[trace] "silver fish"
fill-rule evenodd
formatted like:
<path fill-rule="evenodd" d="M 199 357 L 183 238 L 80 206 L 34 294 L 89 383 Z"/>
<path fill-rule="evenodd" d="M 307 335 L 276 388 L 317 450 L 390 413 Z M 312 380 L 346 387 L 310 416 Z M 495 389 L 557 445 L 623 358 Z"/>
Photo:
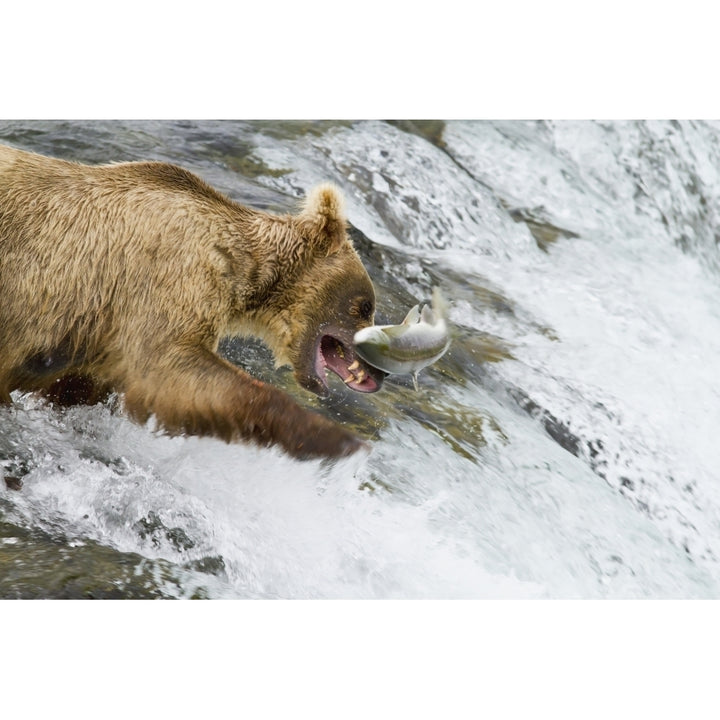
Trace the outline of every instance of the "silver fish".
<path fill-rule="evenodd" d="M 450 340 L 445 320 L 445 312 L 446 304 L 438 288 L 434 288 L 431 307 L 415 305 L 400 325 L 373 326 L 362 329 L 355 334 L 354 341 L 357 354 L 367 362 L 377 368 L 391 374 L 400 374 L 411 373 L 416 391 L 418 388 L 417 375 L 420 370 L 438 360 L 447 350 L 450 344 Z"/>

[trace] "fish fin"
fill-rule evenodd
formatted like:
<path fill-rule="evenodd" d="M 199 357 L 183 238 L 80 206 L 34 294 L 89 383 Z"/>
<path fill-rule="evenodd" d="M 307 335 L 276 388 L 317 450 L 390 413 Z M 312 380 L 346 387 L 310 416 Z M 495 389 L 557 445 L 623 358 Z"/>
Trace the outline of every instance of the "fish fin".
<path fill-rule="evenodd" d="M 420 318 L 420 314 L 419 305 L 415 305 L 408 313 L 404 320 L 402 322 L 403 325 L 407 325 L 414 324 L 418 322 Z"/>
<path fill-rule="evenodd" d="M 404 323 L 399 325 L 386 327 L 383 332 L 387 339 L 387 343 L 389 344 L 393 338 L 396 338 L 404 335 L 407 330 L 407 327 Z"/>
<path fill-rule="evenodd" d="M 433 326 L 436 322 L 436 316 L 432 309 L 426 305 L 422 308 L 421 317 L 422 321 Z"/>
<path fill-rule="evenodd" d="M 415 391 L 417 392 L 419 391 L 418 378 L 418 371 L 414 371 L 413 373 L 412 371 L 412 377 Z"/>

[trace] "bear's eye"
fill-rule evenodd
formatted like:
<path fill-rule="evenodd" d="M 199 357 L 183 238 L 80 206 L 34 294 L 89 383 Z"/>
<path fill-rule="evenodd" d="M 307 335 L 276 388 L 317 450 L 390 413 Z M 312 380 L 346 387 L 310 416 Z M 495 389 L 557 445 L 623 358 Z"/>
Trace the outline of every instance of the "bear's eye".
<path fill-rule="evenodd" d="M 365 319 L 370 319 L 373 313 L 373 306 L 372 302 L 368 300 L 364 300 L 360 306 L 360 312 L 361 316 Z"/>

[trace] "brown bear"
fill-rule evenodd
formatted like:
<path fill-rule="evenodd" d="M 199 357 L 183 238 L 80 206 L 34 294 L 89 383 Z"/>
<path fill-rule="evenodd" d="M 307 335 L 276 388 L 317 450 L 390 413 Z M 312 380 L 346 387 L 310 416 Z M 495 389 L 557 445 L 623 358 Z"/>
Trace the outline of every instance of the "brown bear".
<path fill-rule="evenodd" d="M 340 457 L 358 450 L 363 442 L 345 428 L 303 408 L 281 390 L 261 382 L 216 354 L 220 338 L 232 334 L 250 334 L 261 338 L 273 352 L 278 365 L 290 364 L 300 385 L 320 395 L 327 391 L 326 369 L 337 373 L 354 391 L 369 392 L 379 389 L 384 375 L 354 356 L 352 339 L 356 331 L 373 323 L 375 300 L 372 283 L 347 235 L 342 194 L 332 185 L 324 184 L 311 191 L 298 215 L 275 215 L 236 204 L 188 171 L 164 162 L 138 162 L 89 166 L 0 146 L 0 402 L 11 402 L 11 390 L 40 391 L 59 404 L 92 402 L 115 390 L 130 416 L 143 424 L 152 416 L 167 432 L 214 436 L 226 441 L 251 440 L 261 445 L 277 444 L 295 458 Z"/>

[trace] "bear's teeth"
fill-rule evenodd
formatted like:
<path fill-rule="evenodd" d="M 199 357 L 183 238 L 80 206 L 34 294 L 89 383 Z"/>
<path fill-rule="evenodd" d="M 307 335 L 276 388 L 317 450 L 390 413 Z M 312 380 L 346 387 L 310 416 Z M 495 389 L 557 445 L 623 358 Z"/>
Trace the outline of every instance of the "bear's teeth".
<path fill-rule="evenodd" d="M 356 374 L 352 372 L 345 378 L 343 382 L 347 384 L 353 382 L 362 383 L 366 376 L 365 370 L 362 369 Z M 355 367 L 359 367 L 359 363 L 357 361 L 347 369 L 351 370 Z"/>
<path fill-rule="evenodd" d="M 348 366 L 347 370 L 351 372 L 358 369 L 360 365 L 359 360 L 356 359 L 352 364 Z"/>

